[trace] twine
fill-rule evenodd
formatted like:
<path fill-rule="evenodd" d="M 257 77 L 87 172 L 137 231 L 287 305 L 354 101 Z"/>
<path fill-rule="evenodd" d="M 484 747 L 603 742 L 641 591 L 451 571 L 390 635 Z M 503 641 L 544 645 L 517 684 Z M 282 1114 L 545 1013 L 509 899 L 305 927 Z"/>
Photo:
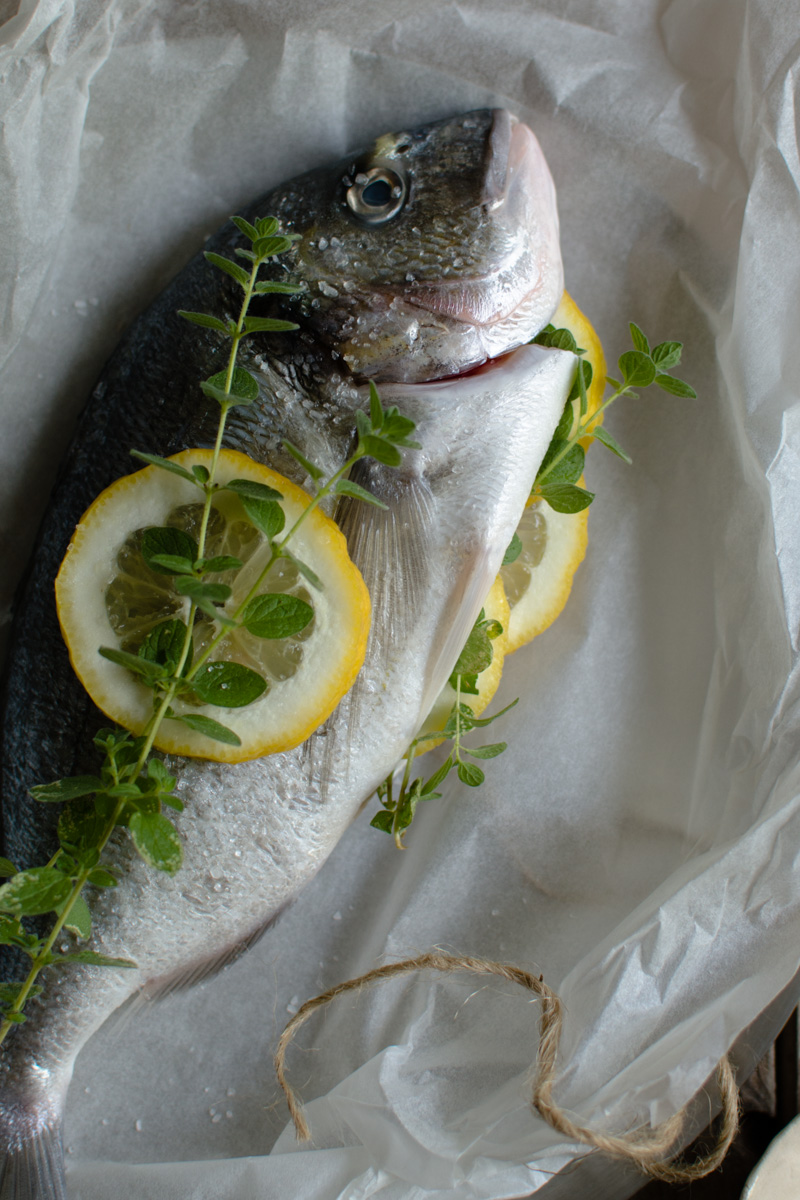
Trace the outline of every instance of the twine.
<path fill-rule="evenodd" d="M 672 1183 L 690 1182 L 711 1173 L 721 1164 L 737 1132 L 739 1116 L 738 1091 L 729 1058 L 722 1058 L 716 1073 L 722 1109 L 716 1144 L 709 1153 L 691 1163 L 671 1161 L 677 1152 L 674 1148 L 683 1133 L 688 1105 L 656 1128 L 645 1127 L 620 1135 L 607 1135 L 577 1124 L 552 1098 L 556 1075 L 556 1059 L 563 1026 L 563 1006 L 557 994 L 545 984 L 543 978 L 511 964 L 435 951 L 380 967 L 335 986 L 304 1003 L 286 1026 L 278 1042 L 274 1062 L 277 1077 L 286 1099 L 299 1141 L 310 1141 L 310 1131 L 299 1096 L 287 1081 L 285 1067 L 286 1052 L 295 1034 L 316 1012 L 347 992 L 358 991 L 375 983 L 427 969 L 448 973 L 460 971 L 500 977 L 527 989 L 540 999 L 542 1007 L 535 1083 L 532 1094 L 532 1106 L 549 1125 L 570 1140 L 587 1145 L 604 1154 L 633 1163 L 646 1175 Z"/>

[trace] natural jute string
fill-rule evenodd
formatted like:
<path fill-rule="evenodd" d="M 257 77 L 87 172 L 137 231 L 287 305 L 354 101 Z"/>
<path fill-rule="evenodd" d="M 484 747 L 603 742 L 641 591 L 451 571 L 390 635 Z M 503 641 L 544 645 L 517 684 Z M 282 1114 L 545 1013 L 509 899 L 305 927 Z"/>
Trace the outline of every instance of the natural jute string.
<path fill-rule="evenodd" d="M 535 1083 L 532 1094 L 532 1105 L 545 1121 L 571 1141 L 578 1141 L 606 1154 L 632 1162 L 648 1175 L 674 1183 L 682 1183 L 697 1179 L 715 1170 L 722 1162 L 735 1136 L 738 1126 L 738 1092 L 729 1059 L 723 1058 L 716 1072 L 722 1106 L 721 1123 L 716 1146 L 709 1154 L 692 1163 L 669 1163 L 683 1130 L 686 1114 L 685 1108 L 656 1129 L 644 1128 L 617 1136 L 606 1135 L 576 1124 L 552 1099 L 557 1053 L 562 1031 L 563 1007 L 557 995 L 538 977 L 514 965 L 435 951 L 377 968 L 361 976 L 337 985 L 303 1004 L 286 1026 L 279 1040 L 274 1060 L 277 1077 L 284 1092 L 299 1141 L 310 1140 L 310 1132 L 300 1100 L 286 1078 L 285 1065 L 286 1051 L 296 1032 L 313 1014 L 343 994 L 389 979 L 427 969 L 448 973 L 464 971 L 479 975 L 497 976 L 526 988 L 540 999 L 542 1007 Z"/>

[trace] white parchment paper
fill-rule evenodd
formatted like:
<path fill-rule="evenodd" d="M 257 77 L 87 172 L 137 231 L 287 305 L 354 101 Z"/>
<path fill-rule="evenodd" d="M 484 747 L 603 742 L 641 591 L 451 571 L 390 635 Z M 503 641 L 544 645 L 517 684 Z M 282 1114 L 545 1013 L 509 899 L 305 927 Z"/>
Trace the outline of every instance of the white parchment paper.
<path fill-rule="evenodd" d="M 566 611 L 553 628 L 509 661 L 498 700 L 522 699 L 503 726 L 510 747 L 477 793 L 455 787 L 418 817 L 402 856 L 362 818 L 279 926 L 237 966 L 194 992 L 101 1031 L 79 1058 L 66 1127 L 71 1198 L 133 1200 L 482 1198 L 630 1195 L 637 1181 L 602 1161 L 563 1181 L 552 1176 L 576 1153 L 530 1112 L 525 1074 L 536 1050 L 537 1009 L 510 986 L 419 976 L 338 1003 L 304 1033 L 289 1065 L 309 1104 L 315 1148 L 297 1150 L 269 1064 L 276 1034 L 302 1001 L 339 980 L 432 945 L 537 966 L 568 1008 L 557 1097 L 583 1120 L 614 1131 L 676 1111 L 703 1083 L 722 1053 L 793 978 L 800 960 L 800 784 L 797 655 L 800 602 L 800 406 L 793 362 L 800 319 L 800 212 L 796 106 L 800 21 L 783 0 L 392 0 L 237 0 L 208 4 L 155 0 L 0 0 L 0 364 L 3 611 L 7 612 L 61 455 L 93 381 L 124 327 L 229 213 L 283 178 L 336 157 L 379 133 L 486 104 L 508 106 L 537 131 L 558 185 L 568 289 L 596 323 L 611 364 L 626 346 L 626 321 L 634 319 L 654 338 L 685 342 L 682 373 L 699 391 L 696 403 L 663 396 L 618 405 L 609 426 L 635 458 L 630 469 L 598 448 L 589 456 L 590 546 Z"/>

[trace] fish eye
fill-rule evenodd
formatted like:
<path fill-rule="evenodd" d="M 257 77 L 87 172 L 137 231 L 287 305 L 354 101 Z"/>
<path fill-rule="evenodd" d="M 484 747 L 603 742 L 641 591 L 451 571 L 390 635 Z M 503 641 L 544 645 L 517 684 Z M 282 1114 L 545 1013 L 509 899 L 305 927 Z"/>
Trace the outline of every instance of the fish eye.
<path fill-rule="evenodd" d="M 391 167 L 379 166 L 358 173 L 346 193 L 346 202 L 351 211 L 362 221 L 368 224 L 381 224 L 396 216 L 404 204 L 408 191 L 405 179 Z"/>

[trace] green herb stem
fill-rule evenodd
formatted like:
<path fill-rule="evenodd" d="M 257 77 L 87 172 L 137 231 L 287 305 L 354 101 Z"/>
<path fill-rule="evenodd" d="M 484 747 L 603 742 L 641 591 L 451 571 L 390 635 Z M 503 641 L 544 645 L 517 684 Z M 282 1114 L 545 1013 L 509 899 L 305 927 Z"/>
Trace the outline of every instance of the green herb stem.
<path fill-rule="evenodd" d="M 188 614 L 184 641 L 179 661 L 174 672 L 174 678 L 152 718 L 148 726 L 146 739 L 132 782 L 136 780 L 148 758 L 163 720 L 175 697 L 178 684 L 185 666 L 191 644 L 197 605 L 192 601 Z M 205 545 L 213 495 L 216 489 L 215 480 L 228 412 L 231 405 L 222 403 L 208 481 L 204 484 L 205 500 L 198 537 L 198 559 L 205 557 Z M 232 342 L 225 382 L 225 392 L 230 394 L 233 381 L 239 345 L 244 328 L 244 323 L 255 287 L 257 273 L 264 259 L 258 259 L 253 263 Z M 191 679 L 228 631 L 223 630 L 221 636 L 216 639 L 188 674 Z M 275 559 L 274 555 L 260 578 L 258 584 Z M 245 606 L 241 605 L 236 614 L 236 620 Z M 254 588 L 246 599 L 251 597 Z"/>
<path fill-rule="evenodd" d="M 86 869 L 77 879 L 72 891 L 48 938 L 39 953 L 33 960 L 32 966 L 8 1014 L 12 1016 L 19 1014 L 24 1006 L 31 989 L 34 985 L 39 974 L 47 964 L 47 959 L 53 946 L 65 923 L 73 906 L 88 878 L 90 871 Z M 0 1045 L 14 1023 L 6 1017 L 0 1025 Z"/>
<path fill-rule="evenodd" d="M 13 1004 L 0 1024 L 0 1045 L 16 1022 L 7 1018 L 20 1014 L 41 971 L 48 965 L 51 951 L 87 881 L 95 866 L 83 869 L 76 878 L 71 893 L 65 902 L 49 936 L 33 960 L 30 970 Z M 120 799 L 108 823 L 103 838 L 97 847 L 99 854 L 103 851 L 115 827 L 125 805 L 125 799 Z M 51 863 L 57 858 L 58 854 L 51 859 Z"/>
<path fill-rule="evenodd" d="M 301 513 L 293 525 L 279 543 L 273 543 L 273 548 L 268 560 L 244 598 L 233 613 L 231 619 L 238 622 L 248 604 L 257 594 L 271 568 L 283 555 L 284 550 L 312 511 L 334 490 L 336 485 L 366 453 L 362 449 L 358 449 L 315 495 Z M 195 661 L 186 676 L 187 681 L 190 681 L 225 639 L 230 631 L 223 627 Z"/>
<path fill-rule="evenodd" d="M 406 796 L 410 779 L 411 769 L 414 757 L 414 748 L 413 744 L 409 749 L 406 755 L 406 763 L 397 804 L 394 811 L 394 817 L 392 831 L 396 847 L 401 850 L 406 849 L 403 840 L 403 830 L 399 825 L 399 819 L 401 811 L 402 803 Z"/>
<path fill-rule="evenodd" d="M 254 290 L 258 272 L 263 260 L 257 258 L 252 266 L 236 327 L 236 333 L 232 337 L 232 344 L 227 368 L 224 391 L 230 395 L 233 381 L 239 345 L 244 329 L 244 324 Z M 205 486 L 206 496 L 198 539 L 199 557 L 203 557 L 212 497 L 217 466 L 221 450 L 225 427 L 230 405 L 223 403 L 213 453 L 209 479 Z M 188 628 L 187 644 L 191 633 L 191 623 Z"/>
<path fill-rule="evenodd" d="M 560 450 L 537 475 L 536 484 L 540 485 L 554 469 L 566 456 L 577 442 L 589 432 L 590 427 L 597 424 L 601 416 L 609 406 L 623 395 L 633 393 L 629 385 L 623 385 L 618 388 L 591 413 L 579 418 L 575 432 L 566 440 L 564 445 Z"/>

